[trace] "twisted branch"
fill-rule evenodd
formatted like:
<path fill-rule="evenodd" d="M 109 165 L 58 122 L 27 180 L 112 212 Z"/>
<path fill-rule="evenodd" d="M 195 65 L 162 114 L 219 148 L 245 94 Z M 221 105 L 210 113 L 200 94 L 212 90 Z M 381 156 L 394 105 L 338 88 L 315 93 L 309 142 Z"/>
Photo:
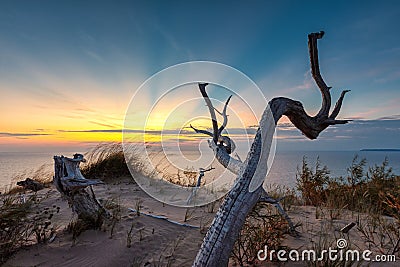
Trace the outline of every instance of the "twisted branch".
<path fill-rule="evenodd" d="M 322 103 L 321 108 L 316 116 L 309 116 L 305 111 L 301 102 L 282 97 L 275 98 L 270 101 L 263 114 L 250 151 L 244 163 L 239 162 L 232 165 L 239 168 L 237 181 L 229 192 L 217 213 L 200 249 L 193 266 L 220 266 L 227 265 L 229 256 L 247 215 L 258 201 L 269 198 L 261 186 L 256 187 L 250 191 L 252 181 L 265 178 L 266 170 L 259 166 L 259 162 L 267 162 L 272 140 L 272 133 L 268 132 L 270 125 L 276 124 L 283 115 L 287 116 L 292 123 L 309 139 L 316 139 L 320 133 L 330 125 L 346 124 L 350 120 L 335 120 L 341 108 L 344 97 L 348 90 L 343 91 L 330 116 L 331 100 L 330 89 L 324 81 L 320 73 L 318 58 L 317 40 L 322 38 L 324 32 L 308 34 L 308 43 L 312 75 L 322 95 Z M 211 107 L 211 103 L 205 91 L 206 84 L 199 85 L 202 94 L 209 108 L 213 123 L 213 141 L 208 142 L 212 149 L 216 152 L 217 158 L 223 166 L 230 165 L 235 160 L 217 145 L 218 134 L 214 111 Z"/>
<path fill-rule="evenodd" d="M 227 108 L 230 100 L 232 96 L 233 95 L 229 96 L 226 102 L 222 113 L 215 109 L 222 117 L 223 115 L 223 119 L 224 119 L 222 124 L 218 130 L 218 134 L 221 135 L 222 133 L 222 132 L 227 125 L 228 120 L 226 110 L 227 112 Z"/>

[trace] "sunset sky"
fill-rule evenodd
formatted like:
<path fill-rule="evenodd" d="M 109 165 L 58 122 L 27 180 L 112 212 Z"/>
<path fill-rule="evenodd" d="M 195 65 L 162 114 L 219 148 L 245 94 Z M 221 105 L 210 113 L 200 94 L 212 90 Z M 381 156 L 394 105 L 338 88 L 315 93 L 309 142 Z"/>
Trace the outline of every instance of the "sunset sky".
<path fill-rule="evenodd" d="M 151 76 L 169 66 L 190 61 L 215 61 L 231 66 L 246 74 L 258 85 L 267 100 L 277 96 L 285 96 L 301 101 L 309 114 L 315 114 L 320 107 L 321 96 L 310 75 L 307 42 L 307 33 L 323 30 L 327 33 L 319 43 L 321 73 L 328 85 L 332 87 L 332 98 L 335 102 L 343 89 L 350 89 L 339 117 L 355 120 L 348 125 L 331 127 L 315 141 L 308 141 L 284 119 L 278 128 L 278 149 L 291 150 L 357 150 L 363 148 L 399 148 L 400 124 L 400 36 L 398 28 L 400 24 L 400 1 L 240 1 L 221 1 L 217 3 L 208 1 L 1 1 L 0 18 L 0 151 L 55 151 L 75 150 L 100 141 L 120 141 L 126 111 L 132 97 L 140 85 Z M 152 130 L 159 130 L 164 127 L 164 113 L 171 109 L 172 101 L 166 101 L 152 117 Z M 195 109 L 207 114 L 203 100 L 181 108 L 181 114 L 188 114 Z M 180 103 L 198 93 L 196 85 L 187 86 L 188 94 L 178 94 L 172 98 Z M 253 126 L 255 122 L 250 113 L 242 126 L 232 118 L 230 126 L 236 128 Z M 136 104 L 154 103 L 154 91 L 148 90 Z M 178 112 L 167 130 L 178 130 L 183 127 Z M 227 94 L 215 96 L 220 102 L 227 98 Z M 207 120 L 200 120 L 197 125 L 206 127 Z M 239 104 L 233 97 L 232 107 Z M 247 94 L 244 87 L 238 94 Z"/>

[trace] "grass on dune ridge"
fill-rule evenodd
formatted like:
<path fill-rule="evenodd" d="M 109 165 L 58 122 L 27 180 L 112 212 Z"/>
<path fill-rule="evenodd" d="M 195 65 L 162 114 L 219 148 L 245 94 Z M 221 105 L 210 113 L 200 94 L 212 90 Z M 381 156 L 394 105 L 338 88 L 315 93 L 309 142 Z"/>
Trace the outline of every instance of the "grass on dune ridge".
<path fill-rule="evenodd" d="M 90 179 L 99 179 L 105 182 L 122 176 L 126 176 L 130 175 L 128 167 L 126 163 L 121 143 L 102 143 L 85 153 L 86 163 L 81 164 L 81 171 L 84 177 Z"/>
<path fill-rule="evenodd" d="M 121 142 L 112 142 L 110 143 L 101 143 L 95 146 L 95 147 L 84 153 L 85 163 L 81 163 L 80 168 L 84 177 L 90 179 L 99 179 L 105 182 L 110 182 L 122 176 L 131 176 L 125 159 Z M 24 191 L 22 187 L 16 186 L 17 181 L 25 180 L 28 177 L 47 186 L 51 185 L 54 173 L 53 168 L 49 168 L 44 164 L 35 170 L 27 170 L 11 178 L 11 184 L 5 188 L 4 192 L 11 194 L 20 193 Z M 142 160 L 139 147 L 133 146 L 130 153 L 137 159 L 130 162 L 131 169 L 135 172 L 147 175 L 146 170 L 147 164 Z M 65 155 L 68 157 L 72 157 L 72 152 L 71 155 Z"/>
<path fill-rule="evenodd" d="M 329 169 L 320 162 L 317 157 L 315 168 L 311 168 L 305 156 L 296 176 L 297 182 L 297 189 L 272 188 L 269 194 L 276 199 L 285 198 L 280 202 L 285 210 L 289 211 L 296 206 L 315 206 L 315 219 L 324 219 L 322 225 L 327 228 L 315 239 L 310 242 L 311 248 L 319 252 L 336 243 L 338 237 L 330 232 L 330 237 L 324 237 L 323 232 L 330 231 L 328 225 L 333 226 L 335 221 L 340 219 L 349 220 L 344 210 L 356 212 L 356 226 L 354 231 L 358 233 L 368 248 L 386 254 L 392 254 L 400 258 L 400 176 L 394 174 L 386 158 L 381 164 L 366 169 L 366 159 L 360 159 L 356 155 L 347 170 L 349 174 L 345 177 L 331 177 Z M 244 225 L 235 244 L 231 257 L 234 263 L 239 266 L 263 266 L 265 262 L 259 262 L 256 256 L 259 249 L 266 246 L 270 249 L 276 250 L 282 247 L 282 242 L 287 234 L 287 223 L 271 206 L 264 203 L 258 203 L 247 217 Z M 346 262 L 339 259 L 320 262 L 307 261 L 305 266 L 357 266 L 357 262 Z M 295 225 L 302 227 L 302 223 Z M 271 261 L 277 261 L 276 257 Z M 319 230 L 310 229 L 314 232 Z"/>
<path fill-rule="evenodd" d="M 331 208 L 346 209 L 359 212 L 374 213 L 382 215 L 394 216 L 400 213 L 400 210 L 393 210 L 393 203 L 400 202 L 400 176 L 393 173 L 393 172 L 386 157 L 381 164 L 366 168 L 367 159 L 361 159 L 356 155 L 347 169 L 348 175 L 345 177 L 331 177 L 329 169 L 325 166 L 322 167 L 320 160 L 317 158 L 314 171 L 311 169 L 305 157 L 303 159 L 302 166 L 299 168 L 297 176 L 297 190 L 300 192 L 302 200 L 305 205 L 320 206 L 326 206 Z"/>

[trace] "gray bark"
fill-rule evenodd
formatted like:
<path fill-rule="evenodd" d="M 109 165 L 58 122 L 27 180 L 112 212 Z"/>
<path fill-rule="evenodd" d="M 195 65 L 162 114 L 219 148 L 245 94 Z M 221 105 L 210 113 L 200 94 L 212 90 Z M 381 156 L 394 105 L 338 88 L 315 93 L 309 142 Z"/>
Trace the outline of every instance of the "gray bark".
<path fill-rule="evenodd" d="M 55 174 L 53 180 L 55 187 L 68 202 L 72 208 L 73 212 L 78 215 L 78 220 L 80 220 L 86 228 L 97 228 L 101 226 L 105 218 L 108 217 L 108 213 L 104 208 L 97 200 L 92 189 L 90 193 L 85 189 L 93 185 L 102 184 L 102 182 L 98 180 L 93 180 L 84 178 L 80 171 L 79 166 L 80 162 L 84 162 L 83 155 L 79 154 L 75 154 L 73 159 L 62 156 L 54 156 L 55 166 Z"/>
<path fill-rule="evenodd" d="M 326 85 L 321 76 L 319 69 L 318 59 L 317 40 L 323 37 L 324 32 L 309 34 L 308 39 L 312 75 L 320 90 L 322 95 L 322 105 L 320 110 L 317 115 L 313 117 L 308 115 L 305 111 L 301 102 L 282 97 L 272 99 L 264 112 L 250 150 L 244 163 L 240 163 L 237 180 L 233 187 L 229 192 L 217 213 L 210 228 L 205 237 L 202 245 L 192 266 L 227 266 L 232 249 L 248 213 L 252 210 L 254 206 L 264 194 L 263 188 L 259 186 L 251 193 L 249 189 L 250 184 L 259 166 L 259 160 L 263 152 L 262 148 L 270 149 L 270 144 L 265 144 L 265 142 L 272 142 L 272 138 L 263 140 L 261 132 L 267 129 L 262 129 L 263 125 L 268 125 L 267 121 L 271 118 L 270 113 L 271 111 L 275 125 L 283 115 L 287 116 L 294 125 L 307 137 L 311 139 L 316 139 L 320 133 L 330 125 L 341 124 L 347 123 L 349 120 L 335 120 L 340 110 L 344 96 L 347 90 L 343 92 L 330 116 L 329 111 L 331 107 L 330 87 Z M 222 144 L 218 144 L 215 135 L 213 140 L 215 151 L 221 154 L 217 159 L 224 159 L 221 163 L 226 167 L 230 166 L 230 161 L 234 160 Z M 205 85 L 199 85 L 202 94 L 211 112 L 208 96 L 205 92 Z M 215 129 L 215 114 L 212 116 L 214 132 L 219 133 Z M 232 165 L 238 167 L 239 163 L 235 161 Z"/>

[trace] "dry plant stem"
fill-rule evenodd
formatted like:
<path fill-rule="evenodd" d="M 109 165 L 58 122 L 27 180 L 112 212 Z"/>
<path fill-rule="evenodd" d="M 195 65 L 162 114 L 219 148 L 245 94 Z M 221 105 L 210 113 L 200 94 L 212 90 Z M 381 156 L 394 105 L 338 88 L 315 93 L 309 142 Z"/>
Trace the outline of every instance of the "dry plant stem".
<path fill-rule="evenodd" d="M 261 153 L 261 145 L 263 141 L 261 137 L 261 128 L 258 129 L 255 138 L 247 157 L 241 168 L 239 168 L 238 177 L 235 184 L 226 197 L 205 237 L 202 245 L 192 266 L 226 266 L 235 242 L 247 216 L 264 192 L 263 188 L 260 186 L 254 192 L 249 192 L 249 188 L 250 182 L 258 166 Z M 342 94 L 331 115 L 329 117 L 329 112 L 331 104 L 331 99 L 329 89 L 320 75 L 318 61 L 317 39 L 322 38 L 323 32 L 309 34 L 308 39 L 312 73 L 313 77 L 317 84 L 322 94 L 322 105 L 318 114 L 313 117 L 309 116 L 305 111 L 301 103 L 288 98 L 280 97 L 271 100 L 263 114 L 260 124 L 260 128 L 267 122 L 271 111 L 276 124 L 283 115 L 287 116 L 294 125 L 307 137 L 311 139 L 316 139 L 320 133 L 330 125 L 341 124 L 347 123 L 347 120 L 334 120 L 339 112 L 345 92 Z M 221 144 L 217 145 L 217 136 L 214 135 L 212 141 L 216 146 L 215 149 L 217 154 L 222 150 L 224 159 L 229 156 L 228 164 L 233 159 Z M 210 101 L 207 95 L 204 93 L 206 84 L 199 85 L 201 93 L 205 99 L 210 111 L 214 112 L 210 105 Z M 219 133 L 215 126 L 216 122 L 214 113 L 213 122 L 214 134 Z M 220 162 L 225 166 L 226 162 Z"/>
<path fill-rule="evenodd" d="M 88 179 L 84 178 L 79 169 L 79 164 L 84 161 L 82 154 L 75 154 L 73 159 L 61 156 L 54 156 L 55 166 L 55 175 L 53 181 L 54 185 L 64 198 L 68 200 L 69 204 L 72 206 L 72 210 L 78 215 L 78 219 L 83 221 L 88 228 L 96 228 L 100 226 L 105 218 L 107 218 L 109 214 L 97 200 L 92 190 L 90 195 L 86 188 L 86 187 L 102 183 L 101 181 Z"/>
<path fill-rule="evenodd" d="M 201 184 L 201 180 L 203 176 L 204 178 L 204 173 L 212 170 L 216 168 L 211 167 L 208 169 L 204 169 L 200 168 L 199 172 L 199 176 L 197 180 L 196 186 L 192 189 L 192 193 L 191 194 L 188 198 L 187 200 L 187 204 L 190 204 L 192 201 L 194 196 L 196 196 L 198 190 Z"/>
<path fill-rule="evenodd" d="M 272 198 L 268 196 L 268 195 L 264 190 L 264 195 L 261 196 L 259 200 L 261 202 L 265 202 L 271 204 L 276 208 L 279 213 L 287 222 L 289 226 L 289 230 L 291 234 L 296 235 L 298 234 L 295 229 L 296 228 L 288 214 L 286 212 L 281 205 L 280 202 L 283 198 L 275 199 Z"/>

